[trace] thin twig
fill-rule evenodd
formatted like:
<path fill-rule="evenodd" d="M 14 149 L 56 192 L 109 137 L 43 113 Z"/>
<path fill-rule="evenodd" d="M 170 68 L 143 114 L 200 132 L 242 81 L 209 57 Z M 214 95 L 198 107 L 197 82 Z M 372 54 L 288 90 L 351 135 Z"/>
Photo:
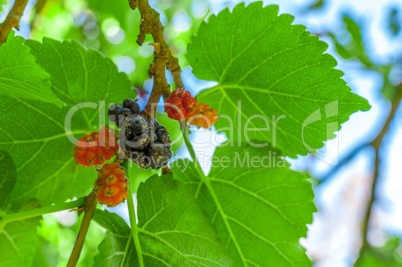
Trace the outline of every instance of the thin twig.
<path fill-rule="evenodd" d="M 320 178 L 319 183 L 315 186 L 317 187 L 322 185 L 331 180 L 339 170 L 340 170 L 356 156 L 363 150 L 369 146 L 369 143 L 365 143 L 360 145 L 354 149 L 348 154 L 339 161 L 337 165 L 336 165 L 332 168 L 324 175 Z"/>
<path fill-rule="evenodd" d="M 146 34 L 151 34 L 154 40 L 152 44 L 154 47 L 154 59 L 149 69 L 148 73 L 150 77 L 153 77 L 154 81 L 153 89 L 145 110 L 146 115 L 152 118 L 155 118 L 156 108 L 161 95 L 162 95 L 166 98 L 170 96 L 170 87 L 166 80 L 165 73 L 166 68 L 171 71 L 176 88 L 183 88 L 183 84 L 181 78 L 181 71 L 177 59 L 172 54 L 164 38 L 163 31 L 163 27 L 160 21 L 160 14 L 153 9 L 149 4 L 147 0 L 129 0 L 130 6 L 134 11 L 137 7 L 141 15 L 141 19 L 140 32 L 138 36 L 137 43 L 141 46 L 145 39 Z"/>
<path fill-rule="evenodd" d="M 331 180 L 331 179 L 336 173 L 356 156 L 364 149 L 370 146 L 374 147 L 375 149 L 380 147 L 383 138 L 387 132 L 390 124 L 394 116 L 399 104 L 401 100 L 401 95 L 402 85 L 400 85 L 398 90 L 399 94 L 396 97 L 392 105 L 392 109 L 390 113 L 385 122 L 383 127 L 376 137 L 370 142 L 364 143 L 360 145 L 354 149 L 352 151 L 339 161 L 340 162 L 324 175 L 322 177 L 317 185 L 319 186 Z"/>
<path fill-rule="evenodd" d="M 97 198 L 94 192 L 93 191 L 86 197 L 86 201 L 83 207 L 83 208 L 85 212 L 76 241 L 74 247 L 67 264 L 67 267 L 75 267 L 79 259 L 83 246 L 88 229 L 96 208 L 97 202 Z"/>
<path fill-rule="evenodd" d="M 375 194 L 376 188 L 378 184 L 379 168 L 380 162 L 379 151 L 383 143 L 384 138 L 389 129 L 391 123 L 395 116 L 397 110 L 400 105 L 402 98 L 402 83 L 399 87 L 398 93 L 392 104 L 391 110 L 379 134 L 370 144 L 375 150 L 375 168 L 374 168 L 372 184 L 370 192 L 370 197 L 366 209 L 362 227 L 362 245 L 359 253 L 360 257 L 364 251 L 369 245 L 367 239 L 367 235 L 369 227 L 369 222 L 371 215 L 372 209 L 375 199 Z"/>
<path fill-rule="evenodd" d="M 0 45 L 6 42 L 8 36 L 11 30 L 14 28 L 18 30 L 20 29 L 20 21 L 28 1 L 29 0 L 15 0 L 13 6 L 8 14 L 6 18 L 0 25 Z"/>

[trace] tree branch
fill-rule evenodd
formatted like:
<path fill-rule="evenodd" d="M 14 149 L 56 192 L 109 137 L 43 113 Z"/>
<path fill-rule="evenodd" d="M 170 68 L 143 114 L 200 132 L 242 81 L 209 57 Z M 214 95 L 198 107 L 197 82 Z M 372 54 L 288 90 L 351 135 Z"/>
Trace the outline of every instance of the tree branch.
<path fill-rule="evenodd" d="M 27 4 L 28 0 L 15 0 L 13 6 L 8 14 L 6 18 L 0 25 L 0 45 L 7 41 L 7 35 L 8 37 L 10 31 L 14 28 L 18 30 L 20 29 L 20 21 L 23 14 L 25 8 Z"/>
<path fill-rule="evenodd" d="M 349 162 L 357 155 L 363 150 L 369 146 L 379 149 L 383 138 L 387 132 L 390 124 L 401 101 L 401 95 L 402 85 L 399 85 L 397 95 L 393 102 L 391 111 L 384 124 L 383 127 L 376 137 L 370 142 L 364 143 L 360 145 L 354 149 L 352 151 L 339 161 L 340 162 L 324 175 L 322 177 L 317 185 L 317 187 L 331 180 L 332 177 L 345 165 Z"/>
<path fill-rule="evenodd" d="M 321 185 L 324 184 L 332 179 L 338 171 L 348 163 L 363 150 L 369 146 L 369 143 L 364 143 L 355 148 L 348 154 L 339 161 L 337 165 L 332 168 L 324 175 L 321 178 L 316 186 L 316 187 Z"/>
<path fill-rule="evenodd" d="M 92 191 L 86 198 L 85 204 L 84 204 L 83 208 L 85 212 L 83 220 L 81 224 L 79 232 L 73 249 L 66 267 L 75 267 L 79 259 L 88 229 L 96 208 L 97 202 L 97 198 L 94 192 Z"/>
<path fill-rule="evenodd" d="M 130 6 L 134 11 L 137 7 L 141 15 L 141 19 L 140 32 L 138 36 L 137 43 L 141 46 L 145 39 L 146 34 L 151 34 L 154 40 L 152 44 L 155 48 L 154 53 L 154 59 L 147 74 L 154 79 L 154 84 L 152 92 L 145 109 L 145 112 L 148 117 L 155 118 L 156 107 L 160 97 L 162 95 L 166 98 L 170 96 L 170 87 L 166 80 L 165 73 L 166 68 L 171 71 L 176 88 L 183 88 L 183 84 L 181 78 L 181 71 L 178 63 L 178 59 L 173 56 L 163 36 L 163 27 L 160 21 L 160 14 L 153 9 L 149 4 L 147 0 L 129 0 Z"/>
<path fill-rule="evenodd" d="M 366 248 L 369 246 L 367 239 L 367 235 L 369 227 L 369 222 L 371 215 L 372 209 L 375 199 L 375 195 L 376 187 L 378 184 L 379 168 L 380 162 L 379 151 L 383 142 L 385 136 L 389 129 L 391 123 L 395 116 L 397 110 L 400 105 L 402 98 L 402 84 L 399 86 L 397 95 L 392 104 L 391 110 L 380 132 L 374 140 L 370 144 L 375 150 L 375 166 L 373 174 L 372 186 L 371 187 L 369 200 L 366 209 L 362 227 L 362 245 L 359 254 L 361 256 Z"/>

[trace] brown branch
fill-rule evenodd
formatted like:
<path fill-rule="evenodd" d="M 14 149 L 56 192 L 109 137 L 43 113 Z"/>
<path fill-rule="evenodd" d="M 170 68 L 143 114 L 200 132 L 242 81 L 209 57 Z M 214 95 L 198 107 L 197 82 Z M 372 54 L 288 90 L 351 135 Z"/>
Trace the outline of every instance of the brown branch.
<path fill-rule="evenodd" d="M 92 192 L 86 197 L 86 201 L 83 207 L 83 209 L 85 212 L 83 220 L 73 249 L 66 267 L 72 267 L 76 266 L 80 256 L 85 239 L 89 226 L 94 214 L 96 208 L 97 202 L 97 198 L 94 192 Z"/>
<path fill-rule="evenodd" d="M 27 4 L 28 0 L 15 0 L 13 6 L 8 14 L 6 18 L 0 25 L 0 45 L 6 42 L 8 36 L 10 31 L 14 28 L 18 30 L 20 29 L 20 21 L 23 14 L 25 8 Z"/>
<path fill-rule="evenodd" d="M 170 96 L 170 87 L 166 80 L 165 73 L 166 68 L 171 71 L 176 88 L 183 88 L 183 84 L 181 78 L 181 71 L 177 59 L 172 54 L 163 36 L 163 27 L 160 21 L 160 14 L 153 9 L 149 4 L 147 0 L 129 0 L 130 6 L 134 11 L 137 7 L 141 15 L 140 33 L 138 34 L 137 44 L 142 45 L 145 39 L 146 34 L 151 34 L 154 40 L 152 44 L 155 48 L 154 53 L 154 59 L 149 69 L 149 75 L 154 78 L 154 84 L 152 92 L 145 109 L 145 112 L 148 117 L 155 118 L 156 107 L 160 97 L 162 94 L 165 98 Z"/>
<path fill-rule="evenodd" d="M 379 168 L 380 162 L 379 151 L 383 142 L 385 136 L 389 129 L 391 123 L 395 116 L 397 110 L 401 103 L 402 99 L 402 83 L 398 89 L 398 93 L 392 104 L 391 110 L 380 132 L 374 140 L 370 144 L 375 150 L 375 168 L 373 173 L 373 177 L 372 184 L 370 192 L 370 196 L 365 213 L 363 221 L 362 230 L 362 245 L 359 254 L 361 256 L 366 248 L 370 246 L 369 245 L 367 239 L 367 235 L 369 227 L 369 222 L 371 215 L 373 205 L 375 201 L 375 194 L 376 188 L 378 184 Z"/>

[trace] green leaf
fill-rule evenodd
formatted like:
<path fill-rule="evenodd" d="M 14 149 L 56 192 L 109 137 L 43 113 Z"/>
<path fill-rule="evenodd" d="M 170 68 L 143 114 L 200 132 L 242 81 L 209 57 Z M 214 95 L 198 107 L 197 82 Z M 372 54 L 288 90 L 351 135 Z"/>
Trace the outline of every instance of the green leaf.
<path fill-rule="evenodd" d="M 107 17 L 112 17 L 118 20 L 120 24 L 122 27 L 126 27 L 127 21 L 127 13 L 132 11 L 131 10 L 131 9 L 128 1 L 122 1 L 112 2 L 105 0 L 87 0 L 88 5 L 90 9 L 95 10 L 96 14 Z"/>
<path fill-rule="evenodd" d="M 369 68 L 375 65 L 370 61 L 367 55 L 363 44 L 361 32 L 360 27 L 355 21 L 348 16 L 344 15 L 343 19 L 346 29 L 350 35 L 351 39 L 349 43 L 345 45 L 343 45 L 338 41 L 336 36 L 332 33 L 328 33 L 328 36 L 333 40 L 335 47 L 336 51 L 342 58 L 347 59 L 355 58 L 359 60 L 365 67 Z"/>
<path fill-rule="evenodd" d="M 76 196 L 80 197 L 89 191 L 92 187 L 97 174 L 94 168 L 78 167 L 74 162 L 72 149 L 74 140 L 70 141 L 72 137 L 80 138 L 86 133 L 99 129 L 99 125 L 105 124 L 105 119 L 108 106 L 112 103 L 121 103 L 124 98 L 135 98 L 135 94 L 126 75 L 118 72 L 117 68 L 110 59 L 105 58 L 96 51 L 87 51 L 81 46 L 74 42 L 60 42 L 49 39 L 44 39 L 42 44 L 35 41 L 27 41 L 37 59 L 38 64 L 51 74 L 52 89 L 61 100 L 68 105 L 61 109 L 44 102 L 31 101 L 8 97 L 1 97 L 2 105 L 7 108 L 0 114 L 0 118 L 2 122 L 0 138 L 0 149 L 6 150 L 11 156 L 17 168 L 18 180 L 12 195 L 12 204 L 17 205 L 27 199 L 38 198 L 45 205 L 56 202 L 61 202 Z M 74 105 L 87 101 L 92 107 L 80 108 Z M 71 128 L 68 126 L 71 119 Z"/>
<path fill-rule="evenodd" d="M 394 36 L 398 35 L 401 29 L 401 23 L 399 17 L 400 15 L 398 9 L 394 8 L 393 8 L 389 11 L 388 18 L 388 26 L 390 29 L 393 36 Z"/>
<path fill-rule="evenodd" d="M 0 150 L 0 197 L 1 195 L 0 202 L 0 211 L 5 211 L 8 205 L 9 200 L 14 187 L 16 182 L 17 176 L 16 168 L 10 156 L 7 152 Z"/>
<path fill-rule="evenodd" d="M 219 148 L 212 159 L 213 168 L 206 178 L 201 171 L 197 171 L 189 161 L 181 160 L 175 162 L 173 170 L 174 177 L 181 180 L 192 188 L 193 194 L 208 216 L 218 233 L 220 240 L 226 247 L 234 261 L 234 266 L 310 266 L 311 262 L 306 255 L 304 250 L 299 244 L 299 239 L 306 236 L 307 230 L 306 224 L 312 223 L 312 214 L 316 211 L 313 201 L 314 195 L 311 184 L 305 179 L 309 176 L 290 170 L 289 165 L 276 151 L 268 151 L 245 146 L 241 147 L 227 147 Z"/>
<path fill-rule="evenodd" d="M 389 80 L 390 75 L 393 65 L 382 65 L 380 66 L 375 66 L 374 69 L 376 70 L 382 75 L 383 79 L 383 85 L 381 91 L 381 92 L 385 98 L 392 102 L 394 101 L 398 94 L 399 86 L 391 83 L 390 78 Z"/>
<path fill-rule="evenodd" d="M 7 224 L 4 229 L 0 233 L 0 247 L 2 248 L 0 251 L 0 266 L 31 266 L 30 262 L 31 262 L 34 255 L 35 255 L 38 241 L 36 234 L 36 225 L 39 219 L 34 220 L 36 223 L 19 222 L 15 222 Z"/>
<path fill-rule="evenodd" d="M 100 243 L 98 248 L 99 254 L 95 256 L 94 262 L 94 266 L 138 266 L 138 261 L 137 256 L 131 235 L 131 231 L 125 220 L 118 215 L 105 210 L 101 210 L 97 209 L 94 215 L 93 220 L 97 222 L 101 226 L 107 230 L 103 241 Z"/>
<path fill-rule="evenodd" d="M 56 95 L 70 106 L 76 105 L 81 102 L 90 102 L 101 105 L 97 110 L 92 107 L 85 108 L 84 116 L 88 125 L 93 125 L 99 114 L 98 111 L 105 108 L 105 104 L 114 103 L 119 103 L 126 98 L 135 98 L 136 92 L 131 89 L 131 85 L 125 73 L 119 73 L 116 65 L 109 59 L 104 57 L 98 52 L 94 50 L 87 51 L 80 45 L 76 42 L 60 42 L 52 39 L 44 38 L 42 44 L 37 41 L 29 40 L 25 43 L 33 50 L 31 52 L 37 59 L 38 64 L 46 70 L 51 76 L 51 86 Z M 104 99 L 108 103 L 101 103 Z"/>
<path fill-rule="evenodd" d="M 172 152 L 174 152 L 181 147 L 184 142 L 183 135 L 180 126 L 179 122 L 168 117 L 167 113 L 162 113 L 158 112 L 157 114 L 156 112 L 156 118 L 160 124 L 164 126 L 168 131 L 170 137 L 173 142 L 173 144 L 171 148 Z"/>
<path fill-rule="evenodd" d="M 161 175 L 162 173 L 162 169 L 154 170 L 152 168 L 144 169 L 140 168 L 137 164 L 131 161 L 129 163 L 129 172 L 131 173 L 135 173 L 135 179 L 129 183 L 132 189 L 132 192 L 136 193 L 138 189 L 140 184 L 144 182 L 151 177 L 155 175 Z"/>
<path fill-rule="evenodd" d="M 0 48 L 0 93 L 8 96 L 31 100 L 37 100 L 49 102 L 61 108 L 62 104 L 53 93 L 50 88 L 49 75 L 45 70 L 35 63 L 35 57 L 30 54 L 30 48 L 24 44 L 25 40 L 21 37 L 15 37 L 11 33 L 7 41 Z"/>
<path fill-rule="evenodd" d="M 340 43 L 339 43 L 335 35 L 331 33 L 328 33 L 328 35 L 332 40 L 334 44 L 336 53 L 344 59 L 350 59 L 354 56 Z"/>
<path fill-rule="evenodd" d="M 402 258 L 398 252 L 401 248 L 400 238 L 396 237 L 391 237 L 382 247 L 367 246 L 359 256 L 354 266 L 357 267 L 402 267 Z"/>
<path fill-rule="evenodd" d="M 32 259 L 35 256 L 38 242 L 37 231 L 37 227 L 39 224 L 40 217 L 36 217 L 31 219 L 9 223 L 2 229 L 0 229 L 0 266 L 31 266 Z M 23 211 L 37 207 L 37 202 L 29 201 L 23 205 L 19 211 Z"/>
<path fill-rule="evenodd" d="M 316 0 L 318 1 L 314 1 L 316 2 L 310 6 L 309 9 L 318 9 L 322 7 L 324 3 L 324 0 Z"/>
<path fill-rule="evenodd" d="M 95 258 L 95 266 L 138 266 L 138 257 L 143 257 L 145 266 L 228 266 L 230 261 L 226 254 L 222 245 L 218 240 L 215 232 L 202 211 L 185 187 L 178 181 L 174 181 L 171 175 L 164 175 L 160 177 L 154 176 L 140 185 L 138 192 L 138 233 L 142 254 L 138 256 L 136 252 L 130 229 L 119 216 L 105 211 L 96 213 L 94 219 L 109 231 L 99 247 L 100 254 Z"/>
<path fill-rule="evenodd" d="M 284 156 L 295 157 L 299 154 L 315 153 L 315 150 L 323 146 L 323 141 L 336 137 L 333 132 L 340 129 L 340 124 L 346 121 L 351 114 L 359 110 L 368 110 L 370 106 L 366 100 L 350 92 L 350 89 L 341 78 L 342 72 L 334 69 L 337 61 L 331 56 L 323 53 L 327 48 L 327 44 L 320 41 L 317 36 L 311 36 L 304 26 L 292 25 L 293 17 L 286 14 L 278 16 L 278 6 L 262 7 L 262 2 L 255 2 L 246 7 L 242 4 L 237 5 L 231 14 L 227 8 L 217 16 L 210 16 L 208 22 L 202 24 L 188 48 L 188 59 L 195 75 L 200 79 L 217 81 L 219 85 L 201 92 L 198 99 L 215 107 L 221 116 L 216 125 L 218 131 L 223 130 L 233 145 L 237 141 L 261 140 L 260 145 L 271 143 L 282 151 Z M 256 131 L 250 128 L 261 128 Z"/>
<path fill-rule="evenodd" d="M 0 0 L 0 12 L 3 12 L 3 5 L 6 5 L 8 2 L 8 0 Z"/>
<path fill-rule="evenodd" d="M 373 64 L 368 57 L 365 50 L 363 43 L 362 35 L 361 33 L 360 26 L 351 18 L 345 15 L 344 14 L 343 20 L 347 30 L 350 34 L 353 40 L 349 43 L 348 48 L 351 52 L 352 56 L 353 55 L 361 61 L 366 67 L 370 67 L 374 65 Z"/>

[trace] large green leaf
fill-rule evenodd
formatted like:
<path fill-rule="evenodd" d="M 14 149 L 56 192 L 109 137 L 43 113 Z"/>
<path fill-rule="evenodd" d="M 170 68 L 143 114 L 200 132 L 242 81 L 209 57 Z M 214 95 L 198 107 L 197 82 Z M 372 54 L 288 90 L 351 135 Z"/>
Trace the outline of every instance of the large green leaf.
<path fill-rule="evenodd" d="M 36 234 L 36 229 L 39 219 L 32 220 L 23 222 L 15 222 L 7 224 L 4 229 L 0 233 L 0 266 L 4 267 L 9 266 L 31 266 L 30 262 L 31 262 L 34 255 L 35 255 L 38 241 Z"/>
<path fill-rule="evenodd" d="M 225 132 L 233 145 L 238 141 L 260 140 L 259 145 L 271 143 L 282 151 L 285 156 L 295 157 L 299 154 L 306 155 L 323 146 L 323 141 L 336 137 L 334 131 L 340 130 L 340 124 L 346 121 L 353 112 L 370 109 L 366 100 L 350 92 L 350 89 L 341 78 L 343 72 L 333 69 L 337 62 L 331 55 L 323 54 L 328 45 L 320 41 L 317 36 L 311 36 L 302 25 L 291 25 L 293 17 L 286 14 L 278 16 L 278 6 L 262 7 L 262 2 L 255 2 L 246 7 L 242 4 L 237 5 L 231 14 L 227 8 L 217 16 L 210 16 L 208 22 L 202 24 L 188 48 L 188 59 L 195 75 L 200 79 L 218 81 L 218 86 L 202 91 L 199 95 L 199 101 L 207 103 L 216 108 L 221 116 L 216 125 L 217 129 Z M 245 133 L 246 126 L 250 131 Z M 255 131 L 251 128 L 261 128 Z"/>
<path fill-rule="evenodd" d="M 63 43 L 49 39 L 44 39 L 43 44 L 33 41 L 27 41 L 37 59 L 38 64 L 51 74 L 52 89 L 59 98 L 68 105 L 60 110 L 53 105 L 43 102 L 24 100 L 10 97 L 0 96 L 3 108 L 0 114 L 1 125 L 0 130 L 0 148 L 9 152 L 17 168 L 18 180 L 12 195 L 12 204 L 16 205 L 30 198 L 36 198 L 42 201 L 44 205 L 83 195 L 91 188 L 96 177 L 96 171 L 92 168 L 78 167 L 74 162 L 72 148 L 73 144 L 68 138 L 73 137 L 80 138 L 83 134 L 99 128 L 99 124 L 105 124 L 104 120 L 99 121 L 98 115 L 105 115 L 109 103 L 121 103 L 124 98 L 134 98 L 135 94 L 126 75 L 118 72 L 117 68 L 111 61 L 95 51 L 87 51 L 76 43 L 65 42 Z M 84 102 L 88 102 L 93 106 L 80 109 L 75 105 Z M 71 119 L 67 116 L 70 111 L 74 113 Z M 71 120 L 71 128 L 67 126 Z"/>
<path fill-rule="evenodd" d="M 94 216 L 93 220 L 106 229 L 107 231 L 103 240 L 98 246 L 99 253 L 94 260 L 95 266 L 138 266 L 138 261 L 137 256 L 131 235 L 130 227 L 127 225 L 123 218 L 116 214 L 105 210 L 101 210 L 97 209 Z"/>
<path fill-rule="evenodd" d="M 24 99 L 45 101 L 46 102 L 53 103 L 61 108 L 62 104 L 50 89 L 49 74 L 35 62 L 35 57 L 30 54 L 30 48 L 24 44 L 25 40 L 21 37 L 15 37 L 11 33 L 8 39 L 0 48 L 0 94 Z"/>
<path fill-rule="evenodd" d="M 51 76 L 51 88 L 59 98 L 65 102 L 70 106 L 83 102 L 90 102 L 94 104 L 101 104 L 98 109 L 90 108 L 86 108 L 83 114 L 87 121 L 88 125 L 92 125 L 97 119 L 99 108 L 104 108 L 104 104 L 98 101 L 106 101 L 106 104 L 113 103 L 121 103 L 124 98 L 135 98 L 136 92 L 131 89 L 131 85 L 125 73 L 119 73 L 116 65 L 109 59 L 104 57 L 98 52 L 94 50 L 86 51 L 82 46 L 75 42 L 59 42 L 55 40 L 44 38 L 42 44 L 35 41 L 29 40 L 25 43 L 32 48 L 31 53 L 36 56 L 38 64 L 46 70 Z"/>
<path fill-rule="evenodd" d="M 0 267 L 17 266 L 31 266 L 32 259 L 35 256 L 38 242 L 37 231 L 37 227 L 41 218 L 37 217 L 22 221 L 17 221 L 6 224 L 5 228 L 0 230 Z M 17 210 L 19 211 L 23 211 L 39 207 L 37 201 L 28 201 Z"/>
<path fill-rule="evenodd" d="M 299 244 L 299 239 L 306 236 L 307 230 L 306 224 L 312 223 L 312 214 L 316 210 L 313 201 L 314 194 L 310 183 L 306 180 L 307 176 L 289 169 L 289 164 L 281 157 L 277 151 L 269 151 L 248 147 L 228 147 L 218 148 L 212 160 L 213 166 L 209 174 L 206 178 L 201 171 L 197 171 L 188 160 L 180 160 L 172 164 L 174 177 L 183 181 L 192 189 L 193 195 L 204 209 L 217 232 L 221 241 L 226 247 L 234 261 L 235 266 L 308 266 L 312 264 Z"/>
<path fill-rule="evenodd" d="M 5 211 L 8 205 L 9 200 L 17 179 L 17 173 L 16 168 L 10 156 L 7 152 L 0 150 L 0 197 L 1 195 L 0 202 L 0 211 Z"/>
<path fill-rule="evenodd" d="M 142 257 L 146 266 L 230 266 L 230 261 L 222 245 L 218 240 L 215 232 L 203 212 L 184 186 L 178 181 L 174 181 L 171 175 L 164 175 L 160 177 L 154 176 L 140 185 L 138 192 L 138 233 L 142 254 L 138 255 L 136 251 L 130 229 L 118 215 L 103 211 L 97 211 L 94 218 L 97 222 L 108 230 L 105 238 L 99 246 L 100 253 L 95 259 L 95 266 L 138 266 L 138 257 Z"/>

